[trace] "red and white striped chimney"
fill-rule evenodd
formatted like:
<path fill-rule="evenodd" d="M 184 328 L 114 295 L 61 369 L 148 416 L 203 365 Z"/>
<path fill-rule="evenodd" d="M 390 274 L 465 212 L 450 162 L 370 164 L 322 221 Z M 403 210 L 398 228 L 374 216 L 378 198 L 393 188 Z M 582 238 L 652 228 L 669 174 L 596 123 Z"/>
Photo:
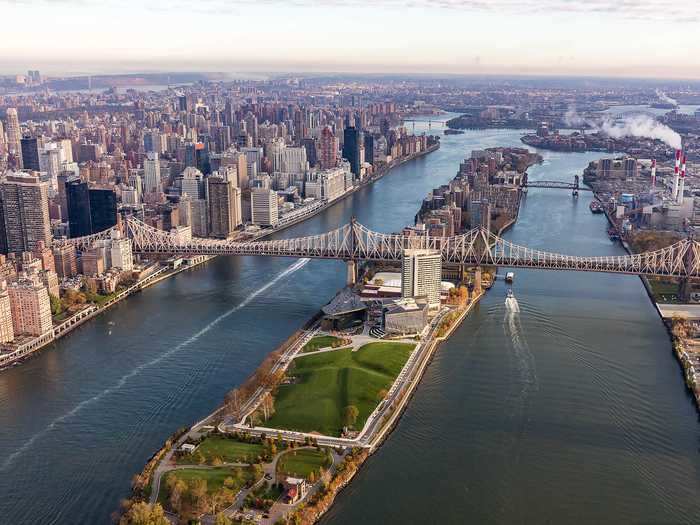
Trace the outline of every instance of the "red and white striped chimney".
<path fill-rule="evenodd" d="M 674 180 L 673 184 L 672 197 L 674 201 L 678 201 L 679 179 L 679 173 L 681 158 L 681 151 L 679 148 L 676 152 L 674 174 Z"/>
<path fill-rule="evenodd" d="M 680 185 L 679 189 L 678 202 L 681 203 L 683 202 L 686 171 L 686 162 L 687 158 L 686 154 L 683 154 L 683 158 L 682 163 L 680 174 Z"/>

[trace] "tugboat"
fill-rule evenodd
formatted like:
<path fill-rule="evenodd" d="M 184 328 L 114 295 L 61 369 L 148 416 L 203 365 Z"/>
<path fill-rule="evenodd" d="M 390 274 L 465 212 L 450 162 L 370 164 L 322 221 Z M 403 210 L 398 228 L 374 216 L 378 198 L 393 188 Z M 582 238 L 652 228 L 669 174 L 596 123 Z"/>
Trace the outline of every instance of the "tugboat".
<path fill-rule="evenodd" d="M 515 297 L 514 296 L 512 290 L 513 289 L 508 289 L 507 292 L 507 299 L 511 299 Z"/>

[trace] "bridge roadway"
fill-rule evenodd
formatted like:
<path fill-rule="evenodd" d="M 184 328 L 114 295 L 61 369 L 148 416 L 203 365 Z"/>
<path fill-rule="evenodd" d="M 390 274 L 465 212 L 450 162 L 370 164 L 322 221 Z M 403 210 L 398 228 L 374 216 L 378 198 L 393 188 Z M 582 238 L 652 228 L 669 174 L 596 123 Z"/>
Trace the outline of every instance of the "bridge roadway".
<path fill-rule="evenodd" d="M 127 234 L 132 239 L 135 253 L 173 255 L 229 255 L 335 259 L 355 263 L 359 261 L 400 262 L 406 249 L 426 249 L 440 252 L 444 265 L 487 266 L 557 270 L 567 270 L 670 277 L 684 279 L 700 277 L 700 242 L 693 239 L 685 239 L 660 250 L 625 256 L 575 256 L 542 251 L 514 244 L 482 228 L 475 228 L 464 234 L 450 237 L 412 236 L 374 232 L 354 220 L 333 230 L 319 235 L 291 239 L 240 242 L 241 241 L 195 238 L 185 242 L 170 233 L 151 227 L 136 219 L 127 219 Z M 107 238 L 111 233 L 111 229 L 88 237 L 58 240 L 55 244 L 73 244 L 78 249 L 83 249 L 99 238 Z"/>

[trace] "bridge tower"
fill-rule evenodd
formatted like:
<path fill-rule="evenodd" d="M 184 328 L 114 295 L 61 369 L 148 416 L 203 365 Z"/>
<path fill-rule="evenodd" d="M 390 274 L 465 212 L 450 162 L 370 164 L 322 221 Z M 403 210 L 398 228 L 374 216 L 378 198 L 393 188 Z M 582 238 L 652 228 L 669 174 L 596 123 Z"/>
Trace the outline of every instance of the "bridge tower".
<path fill-rule="evenodd" d="M 692 242 L 684 255 L 683 262 L 685 277 L 681 278 L 679 282 L 679 299 L 683 302 L 690 302 L 691 286 L 690 278 L 686 276 L 693 274 L 694 256 L 694 252 L 693 248 L 694 242 Z M 689 240 L 695 241 L 694 233 L 692 231 L 689 235 Z"/>
<path fill-rule="evenodd" d="M 355 249 L 357 244 L 355 228 L 357 223 L 356 217 L 353 215 L 350 220 L 351 231 L 350 234 L 350 252 L 351 258 L 346 261 L 346 286 L 353 287 L 357 283 L 358 267 L 355 253 Z"/>
<path fill-rule="evenodd" d="M 572 191 L 572 195 L 575 197 L 578 197 L 579 193 L 579 175 L 575 175 L 574 180 L 574 186 Z"/>

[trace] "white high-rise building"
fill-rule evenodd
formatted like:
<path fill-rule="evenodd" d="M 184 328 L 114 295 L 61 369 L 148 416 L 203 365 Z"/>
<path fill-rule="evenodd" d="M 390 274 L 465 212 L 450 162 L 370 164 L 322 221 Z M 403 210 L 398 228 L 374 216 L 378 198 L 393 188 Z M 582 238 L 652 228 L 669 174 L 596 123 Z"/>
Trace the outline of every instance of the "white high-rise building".
<path fill-rule="evenodd" d="M 127 271 L 133 270 L 133 260 L 132 241 L 129 239 L 122 236 L 121 232 L 114 230 L 111 232 L 110 247 L 110 251 L 111 267 L 115 267 Z"/>
<path fill-rule="evenodd" d="M 439 252 L 431 250 L 419 249 L 404 250 L 402 260 L 401 285 L 403 298 L 427 297 L 429 308 L 438 308 L 440 303 L 442 260 Z"/>
<path fill-rule="evenodd" d="M 253 188 L 251 191 L 251 223 L 264 226 L 272 226 L 276 225 L 279 219 L 278 212 L 278 198 L 276 192 L 267 188 Z"/>
<path fill-rule="evenodd" d="M 156 152 L 149 152 L 146 159 L 144 161 L 144 193 L 162 193 L 162 187 L 160 171 L 160 163 L 158 155 Z"/>
<path fill-rule="evenodd" d="M 7 151 L 16 157 L 20 163 L 21 168 L 22 157 L 21 146 L 21 130 L 18 118 L 18 114 L 16 108 L 7 108 L 6 115 Z"/>
<path fill-rule="evenodd" d="M 202 199 L 205 197 L 204 184 L 204 177 L 201 171 L 193 167 L 187 167 L 176 180 L 176 184 L 180 191 L 180 195 L 187 195 L 192 199 Z"/>

